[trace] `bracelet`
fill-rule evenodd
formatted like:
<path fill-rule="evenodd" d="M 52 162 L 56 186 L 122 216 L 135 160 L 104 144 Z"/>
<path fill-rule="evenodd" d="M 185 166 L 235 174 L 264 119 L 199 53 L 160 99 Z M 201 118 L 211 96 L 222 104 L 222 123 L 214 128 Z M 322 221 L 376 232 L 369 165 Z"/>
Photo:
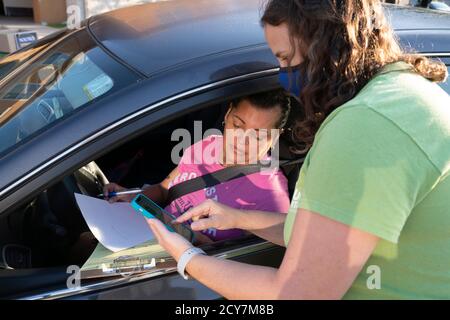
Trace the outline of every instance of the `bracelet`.
<path fill-rule="evenodd" d="M 193 257 L 200 254 L 205 255 L 207 254 L 201 249 L 196 247 L 192 247 L 192 248 L 187 249 L 181 256 L 178 262 L 177 267 L 178 272 L 185 280 L 189 280 L 189 276 L 185 273 L 185 269 L 187 265 Z"/>

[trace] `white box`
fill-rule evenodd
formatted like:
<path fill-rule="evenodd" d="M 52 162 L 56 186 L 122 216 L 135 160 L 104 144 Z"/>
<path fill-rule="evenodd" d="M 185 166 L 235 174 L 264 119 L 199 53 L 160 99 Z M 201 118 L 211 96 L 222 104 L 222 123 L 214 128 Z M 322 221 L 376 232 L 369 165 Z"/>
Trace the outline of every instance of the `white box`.
<path fill-rule="evenodd" d="M 0 51 L 10 53 L 15 51 L 31 43 L 32 43 L 38 39 L 37 33 L 33 31 L 29 30 L 15 29 L 0 29 Z"/>

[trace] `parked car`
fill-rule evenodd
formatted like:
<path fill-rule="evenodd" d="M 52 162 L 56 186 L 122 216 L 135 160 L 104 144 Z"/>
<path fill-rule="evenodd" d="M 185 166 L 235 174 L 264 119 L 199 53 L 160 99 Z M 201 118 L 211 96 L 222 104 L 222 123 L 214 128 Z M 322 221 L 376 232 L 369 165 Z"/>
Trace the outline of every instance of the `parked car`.
<path fill-rule="evenodd" d="M 435 10 L 450 12 L 450 6 L 444 2 L 438 1 L 427 1 L 429 2 L 421 5 L 417 5 L 419 6 L 430 9 Z"/>
<path fill-rule="evenodd" d="M 6 57 L 0 64 L 0 244 L 3 253 L 0 263 L 0 297 L 28 299 L 130 299 L 220 299 L 217 294 L 196 281 L 186 281 L 177 274 L 174 261 L 169 259 L 143 272 L 111 274 L 107 277 L 92 277 L 73 288 L 67 288 L 67 266 L 73 263 L 63 254 L 87 227 L 74 199 L 74 192 L 95 196 L 109 180 L 130 187 L 161 181 L 174 166 L 170 159 L 171 149 L 178 142 L 170 140 L 174 128 L 184 128 L 193 133 L 193 121 L 203 120 L 203 130 L 219 127 L 226 107 L 224 103 L 231 98 L 278 88 L 278 65 L 266 43 L 259 22 L 260 0 L 181 0 L 147 4 L 118 10 L 90 18 L 79 29 L 62 31 Z M 450 64 L 450 14 L 387 5 L 385 8 L 404 47 Z M 255 237 L 246 238 L 208 245 L 205 249 L 209 254 L 253 264 L 279 266 L 285 249 Z M 296 181 L 298 170 L 287 176 L 291 183 Z M 442 86 L 450 93 L 449 82 Z"/>
<path fill-rule="evenodd" d="M 429 4 L 428 8 L 435 10 L 439 10 L 443 11 L 450 12 L 450 6 L 449 6 L 445 3 L 441 2 L 433 1 Z"/>
<path fill-rule="evenodd" d="M 442 0 L 437 1 L 427 0 L 417 0 L 410 3 L 413 5 L 417 7 L 426 8 L 434 10 L 438 10 L 443 11 L 450 12 L 450 6 L 444 1 L 447 1 L 448 3 L 448 0 L 446 0 L 442 1 Z"/>

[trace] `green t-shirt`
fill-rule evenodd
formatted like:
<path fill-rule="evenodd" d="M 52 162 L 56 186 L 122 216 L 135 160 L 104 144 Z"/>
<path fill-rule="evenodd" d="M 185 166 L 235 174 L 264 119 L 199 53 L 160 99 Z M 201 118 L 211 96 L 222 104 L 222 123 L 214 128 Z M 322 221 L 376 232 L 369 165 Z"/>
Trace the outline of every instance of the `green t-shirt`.
<path fill-rule="evenodd" d="M 344 298 L 349 299 L 423 299 L 450 298 L 450 97 L 437 85 L 414 73 L 406 63 L 398 62 L 387 66 L 364 87 L 356 97 L 334 111 L 323 123 L 302 168 L 285 225 L 285 244 L 289 241 L 298 208 L 305 209 L 378 236 L 380 240 L 373 253 Z M 380 276 L 381 289 L 374 288 L 366 284 L 376 284 L 373 277 L 375 270 Z"/>

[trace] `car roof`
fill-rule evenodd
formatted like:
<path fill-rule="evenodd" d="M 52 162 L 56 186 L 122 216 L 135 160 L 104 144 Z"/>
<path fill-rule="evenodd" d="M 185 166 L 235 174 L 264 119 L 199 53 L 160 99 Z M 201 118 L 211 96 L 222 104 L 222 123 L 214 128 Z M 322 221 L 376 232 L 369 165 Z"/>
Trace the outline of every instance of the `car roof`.
<path fill-rule="evenodd" d="M 106 49 L 125 62 L 147 76 L 177 65 L 189 62 L 198 58 L 218 54 L 223 52 L 265 43 L 263 31 L 259 22 L 263 2 L 259 0 L 178 0 L 156 2 L 120 9 L 104 14 L 92 17 L 89 22 L 89 28 L 94 36 L 101 42 Z M 444 31 L 450 35 L 450 13 L 418 8 L 386 5 L 387 15 L 395 30 L 421 30 L 429 34 L 436 30 Z"/>

